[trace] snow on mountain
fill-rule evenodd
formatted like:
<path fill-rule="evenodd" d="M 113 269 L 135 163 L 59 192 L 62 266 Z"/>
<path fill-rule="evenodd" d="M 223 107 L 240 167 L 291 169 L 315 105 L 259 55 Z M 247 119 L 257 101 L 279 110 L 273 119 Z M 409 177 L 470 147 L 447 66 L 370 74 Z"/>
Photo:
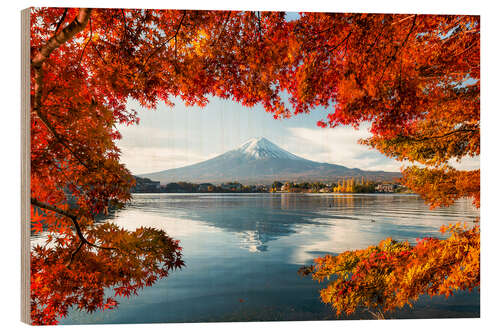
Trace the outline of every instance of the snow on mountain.
<path fill-rule="evenodd" d="M 293 154 L 281 148 L 267 139 L 262 137 L 250 139 L 237 148 L 205 161 L 180 168 L 170 169 L 158 172 L 140 175 L 162 183 L 185 181 L 197 183 L 207 182 L 216 183 L 231 181 L 237 181 L 246 184 L 271 183 L 276 180 L 285 181 L 324 181 L 335 180 L 345 177 L 363 177 L 381 180 L 391 180 L 401 175 L 399 173 L 378 171 L 364 171 L 356 168 L 352 169 L 340 165 L 311 161 Z"/>
<path fill-rule="evenodd" d="M 244 154 L 250 158 L 259 159 L 273 158 L 280 159 L 289 159 L 298 160 L 303 159 L 281 148 L 263 137 L 253 138 L 247 141 L 234 151 Z"/>

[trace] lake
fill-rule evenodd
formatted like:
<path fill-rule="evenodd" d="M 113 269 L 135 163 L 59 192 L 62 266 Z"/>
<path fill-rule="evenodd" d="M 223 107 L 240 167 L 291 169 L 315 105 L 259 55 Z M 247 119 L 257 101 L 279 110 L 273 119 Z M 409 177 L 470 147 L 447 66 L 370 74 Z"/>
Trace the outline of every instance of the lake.
<path fill-rule="evenodd" d="M 105 219 L 133 231 L 140 226 L 149 226 L 164 229 L 170 237 L 180 240 L 186 266 L 128 299 L 119 298 L 119 308 L 90 314 L 72 311 L 60 324 L 176 322 L 304 320 L 337 319 L 332 310 L 320 301 L 319 290 L 324 286 L 308 277 L 299 276 L 296 271 L 303 265 L 311 264 L 314 258 L 330 253 L 335 254 L 348 250 L 364 248 L 388 237 L 414 242 L 415 238 L 429 236 L 444 237 L 438 232 L 440 225 L 458 222 L 472 222 L 479 214 L 470 201 L 461 200 L 451 207 L 430 210 L 420 198 L 414 195 L 382 194 L 353 195 L 347 194 L 264 194 L 135 194 L 127 207 L 110 215 Z M 386 316 L 390 318 L 420 318 L 479 317 L 480 292 L 460 293 L 447 299 L 443 297 L 421 297 L 412 311 L 406 308 Z M 360 313 L 348 319 L 371 318 L 367 313 Z"/>

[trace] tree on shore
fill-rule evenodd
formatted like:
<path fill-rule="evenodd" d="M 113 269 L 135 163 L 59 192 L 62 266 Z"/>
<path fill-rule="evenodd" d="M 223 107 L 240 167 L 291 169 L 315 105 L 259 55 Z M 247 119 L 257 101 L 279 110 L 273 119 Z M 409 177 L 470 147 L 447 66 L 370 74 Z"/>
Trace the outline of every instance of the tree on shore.
<path fill-rule="evenodd" d="M 114 287 L 118 295 L 121 287 L 130 286 L 127 294 L 152 283 L 171 269 L 182 266 L 180 247 L 162 231 L 153 229 L 133 232 L 94 224 L 96 216 L 128 201 L 134 181 L 126 167 L 119 162 L 120 152 L 115 143 L 121 137 L 115 126 L 119 124 L 133 125 L 139 122 L 136 111 L 127 109 L 127 101 L 134 98 L 145 108 L 155 108 L 160 101 L 172 106 L 172 98 L 179 97 L 188 105 L 206 106 L 210 96 L 233 100 L 247 106 L 261 105 L 276 118 L 287 118 L 323 107 L 329 112 L 319 126 L 353 125 L 356 129 L 363 121 L 371 122 L 372 137 L 363 142 L 396 159 L 420 163 L 424 168 L 411 167 L 404 171 L 406 185 L 423 196 L 432 206 L 449 205 L 460 197 L 472 197 L 479 207 L 479 171 L 458 171 L 449 165 L 450 160 L 479 154 L 479 18 L 474 16 L 392 15 L 306 13 L 289 22 L 283 12 L 245 12 L 168 10 L 33 8 L 31 15 L 31 223 L 33 232 L 48 231 L 50 243 L 33 250 L 31 261 L 32 320 L 38 324 L 54 324 L 72 304 L 89 311 L 116 305 L 116 300 L 99 298 L 104 287 Z M 110 276 L 118 277 L 128 262 L 138 269 L 127 275 L 136 284 L 128 285 L 126 280 L 108 279 L 99 270 L 106 269 Z M 51 283 L 52 293 L 45 288 L 48 277 L 54 281 L 72 281 L 73 285 L 62 293 Z M 85 271 L 87 280 L 95 282 L 94 289 L 79 289 L 86 297 L 78 297 L 77 289 Z M 472 244 L 477 251 L 456 250 L 466 259 L 479 255 L 479 242 Z M 479 231 L 457 229 L 457 235 Z M 448 270 L 463 266 L 457 263 L 449 263 Z M 139 252 L 139 260 L 130 261 L 130 257 Z"/>

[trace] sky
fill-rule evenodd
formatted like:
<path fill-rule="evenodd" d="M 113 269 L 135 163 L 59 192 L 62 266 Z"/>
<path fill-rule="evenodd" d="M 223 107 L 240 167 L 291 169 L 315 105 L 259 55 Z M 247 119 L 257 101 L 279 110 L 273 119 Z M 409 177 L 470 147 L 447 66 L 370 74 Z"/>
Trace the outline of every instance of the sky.
<path fill-rule="evenodd" d="M 122 152 L 121 160 L 134 175 L 165 170 L 185 166 L 206 160 L 236 148 L 249 139 L 255 137 L 264 137 L 291 153 L 314 161 L 338 164 L 351 168 L 359 168 L 365 170 L 399 171 L 403 164 L 388 158 L 377 151 L 357 143 L 358 139 L 369 137 L 368 124 L 363 124 L 358 131 L 350 127 L 320 128 L 316 125 L 317 121 L 324 118 L 328 112 L 324 110 L 316 110 L 310 113 L 294 116 L 290 119 L 276 120 L 260 106 L 249 108 L 232 101 L 215 98 L 210 98 L 210 103 L 203 108 L 197 107 L 186 107 L 180 99 L 174 99 L 175 107 L 169 107 L 162 103 L 154 110 L 142 108 L 136 101 L 129 101 L 127 107 L 136 110 L 140 119 L 139 125 L 118 126 L 123 138 L 117 143 Z M 461 169 L 471 169 L 479 166 L 479 159 L 467 159 L 457 166 Z"/>

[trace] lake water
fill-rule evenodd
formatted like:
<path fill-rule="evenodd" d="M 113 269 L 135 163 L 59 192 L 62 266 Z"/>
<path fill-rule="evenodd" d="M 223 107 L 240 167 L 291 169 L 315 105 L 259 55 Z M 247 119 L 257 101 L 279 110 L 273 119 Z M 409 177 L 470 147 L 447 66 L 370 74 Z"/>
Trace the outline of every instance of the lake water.
<path fill-rule="evenodd" d="M 186 265 L 182 270 L 173 271 L 168 277 L 128 299 L 119 299 L 119 309 L 101 311 L 91 314 L 73 311 L 60 324 L 175 322 L 305 320 L 338 319 L 331 309 L 320 301 L 318 290 L 323 286 L 309 277 L 298 276 L 297 270 L 319 256 L 367 247 L 389 237 L 399 240 L 415 241 L 417 237 L 435 236 L 442 237 L 438 230 L 441 225 L 456 222 L 471 222 L 480 214 L 469 201 L 461 200 L 452 207 L 430 210 L 418 196 L 410 195 L 256 194 L 137 194 L 126 208 L 106 218 L 130 231 L 142 225 L 164 229 L 172 238 L 180 240 Z M 479 292 L 461 293 L 447 299 L 443 297 L 421 297 L 413 310 L 405 309 L 389 314 L 389 318 L 479 317 Z M 350 318 L 371 318 L 368 314 L 362 313 Z"/>

